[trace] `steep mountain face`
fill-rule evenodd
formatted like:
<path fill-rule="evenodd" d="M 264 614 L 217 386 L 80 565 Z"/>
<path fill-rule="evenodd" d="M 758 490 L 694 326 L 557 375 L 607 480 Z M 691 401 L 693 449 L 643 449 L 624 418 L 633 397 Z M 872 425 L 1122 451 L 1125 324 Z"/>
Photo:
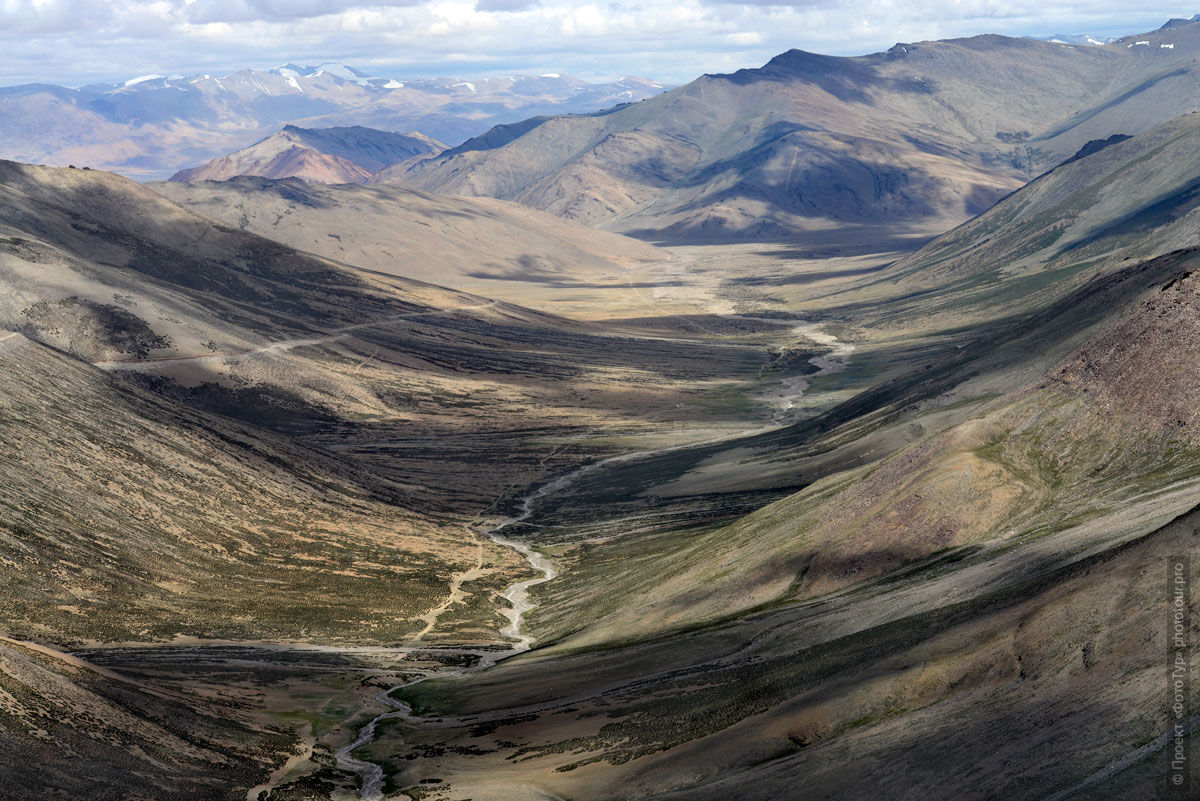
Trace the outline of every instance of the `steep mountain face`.
<path fill-rule="evenodd" d="M 652 96 L 664 90 L 663 84 L 640 78 L 625 78 L 613 83 L 593 84 L 556 74 L 471 80 L 439 78 L 410 81 L 369 77 L 355 69 L 329 63 L 315 67 L 287 66 L 271 70 L 244 69 L 225 75 L 143 76 L 115 86 L 93 85 L 75 89 L 39 84 L 0 88 L 0 157 L 59 166 L 71 163 L 108 169 L 143 178 L 165 178 L 188 164 L 197 164 L 243 148 L 292 122 L 306 127 L 363 126 L 377 129 L 415 131 L 439 141 L 454 143 L 487 130 L 490 126 L 539 114 L 587 112 Z"/>
<path fill-rule="evenodd" d="M 1097 46 L 1079 46 L 987 35 L 967 39 L 897 45 L 884 53 L 845 59 L 789 50 L 759 69 L 703 77 L 686 86 L 626 108 L 578 117 L 553 117 L 497 131 L 392 173 L 395 178 L 426 189 L 511 199 L 573 219 L 647 237 L 684 240 L 758 239 L 846 224 L 948 225 L 983 210 L 1034 174 L 1075 153 L 1085 142 L 1117 133 L 1136 134 L 1198 106 L 1195 58 L 1200 51 L 1200 24 L 1190 23 Z"/>
<path fill-rule="evenodd" d="M 337 184 L 365 182 L 375 172 L 395 163 L 444 150 L 444 145 L 424 135 L 395 133 L 360 127 L 313 129 L 285 126 L 281 131 L 247 148 L 213 160 L 202 166 L 179 171 L 171 177 L 171 181 L 223 181 L 243 174 L 278 179 L 293 177 L 310 183 Z"/>
<path fill-rule="evenodd" d="M 296 248 L 368 269 L 458 287 L 468 285 L 493 297 L 527 299 L 529 283 L 570 286 L 621 276 L 626 265 L 666 259 L 664 252 L 639 241 L 582 226 L 518 204 L 486 198 L 465 198 L 432 194 L 398 186 L 324 187 L 250 178 L 217 183 L 159 183 L 146 186 L 187 208 Z"/>

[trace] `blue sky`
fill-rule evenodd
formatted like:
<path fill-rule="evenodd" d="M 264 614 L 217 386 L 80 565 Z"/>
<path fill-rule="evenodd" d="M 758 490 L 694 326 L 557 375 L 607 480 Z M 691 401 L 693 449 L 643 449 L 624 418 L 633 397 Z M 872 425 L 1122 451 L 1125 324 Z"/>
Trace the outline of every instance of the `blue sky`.
<path fill-rule="evenodd" d="M 112 82 L 147 73 L 227 72 L 237 68 L 340 61 L 382 76 L 480 75 L 556 71 L 587 79 L 640 75 L 680 84 L 704 72 L 721 72 L 761 64 L 778 52 L 794 47 L 843 56 L 878 51 L 894 43 L 992 32 L 1012 35 L 1070 33 L 1120 35 L 1153 29 L 1170 17 L 1190 16 L 1200 8 L 1175 5 L 1136 6 L 1127 2 L 1058 3 L 1051 0 L 863 0 L 859 2 L 808 0 L 787 3 L 693 0 L 665 4 L 630 1 L 557 3 L 547 0 L 387 1 L 329 0 L 0 0 L 0 85 L 34 81 L 78 85 L 90 82 Z"/>

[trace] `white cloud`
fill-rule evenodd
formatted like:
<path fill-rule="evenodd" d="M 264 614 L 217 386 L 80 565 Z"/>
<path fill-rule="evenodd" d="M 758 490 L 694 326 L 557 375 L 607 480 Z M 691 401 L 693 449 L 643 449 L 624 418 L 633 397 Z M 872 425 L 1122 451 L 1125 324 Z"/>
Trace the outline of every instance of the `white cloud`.
<path fill-rule="evenodd" d="M 563 16 L 560 27 L 561 32 L 566 36 L 599 36 L 609 32 L 609 20 L 604 13 L 594 5 L 587 4 L 571 10 Z"/>
<path fill-rule="evenodd" d="M 285 62 L 343 61 L 395 76 L 555 71 L 591 78 L 638 74 L 681 83 L 699 74 L 759 65 L 778 52 L 794 47 L 837 54 L 863 53 L 884 49 L 895 42 L 976 34 L 1131 33 L 1155 28 L 1169 17 L 1191 16 L 1191 6 L 1135 7 L 1125 1 L 1095 0 L 1090 4 L 1026 0 L 794 0 L 790 2 L 691 0 L 662 4 L 631 0 L 307 0 L 0 0 L 0 85 L 34 80 L 72 84 L 101 80 L 112 82 L 147 73 L 224 72 L 246 66 L 263 67 Z"/>
<path fill-rule="evenodd" d="M 739 32 L 726 35 L 725 40 L 732 44 L 744 46 L 757 45 L 762 43 L 763 39 L 762 35 L 756 32 L 750 31 L 748 32 Z"/>

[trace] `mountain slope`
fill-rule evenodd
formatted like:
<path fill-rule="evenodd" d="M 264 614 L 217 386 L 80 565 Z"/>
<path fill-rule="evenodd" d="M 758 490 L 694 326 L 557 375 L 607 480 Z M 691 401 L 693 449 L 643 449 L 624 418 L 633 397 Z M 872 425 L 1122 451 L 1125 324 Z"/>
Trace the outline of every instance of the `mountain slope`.
<path fill-rule="evenodd" d="M 844 59 L 789 50 L 759 69 L 703 77 L 686 86 L 626 108 L 579 117 L 552 117 L 505 137 L 472 141 L 406 168 L 394 178 L 426 189 L 511 199 L 573 219 L 645 237 L 689 241 L 772 238 L 844 224 L 940 225 L 944 228 L 982 210 L 1035 173 L 1072 154 L 1089 139 L 1140 132 L 1197 106 L 1195 59 L 1200 50 L 1200 24 L 1191 24 L 1098 46 L 1081 47 L 996 36 L 897 45 L 884 53 Z"/>
<path fill-rule="evenodd" d="M 1147 300 L 1176 296 L 1158 290 L 1196 265 L 1196 233 L 1195 156 L 1200 116 L 1193 114 L 1063 165 L 1013 194 L 987 213 L 849 288 L 817 295 L 810 306 L 829 329 L 856 337 L 847 381 L 858 381 L 857 395 L 790 428 L 605 466 L 540 505 L 527 536 L 548 544 L 611 538 L 636 518 L 637 534 L 570 551 L 575 583 L 543 587 L 546 636 L 559 636 L 590 626 L 598 611 L 624 615 L 606 597 L 645 597 L 648 606 L 597 636 L 624 636 L 658 616 L 663 627 L 686 624 L 702 608 L 709 615 L 768 601 L 788 591 L 825 592 L 943 548 L 956 549 L 1114 515 L 1146 520 L 1189 501 L 1185 491 L 1169 500 L 1146 501 L 1176 484 L 1183 488 L 1195 454 L 1190 413 L 1165 419 L 1150 397 L 1121 414 L 1091 402 L 1104 393 L 1059 380 L 1063 365 L 1095 350 L 1122 313 L 1133 315 L 1119 337 L 1130 342 L 1121 359 L 1145 372 L 1133 377 L 1107 376 L 1108 383 L 1161 388 L 1164 399 L 1191 397 L 1188 380 L 1196 358 L 1188 310 L 1143 307 Z M 678 530 L 699 508 L 736 507 L 760 492 L 790 497 L 726 529 L 718 523 Z M 1063 455 L 1038 454 L 1058 441 Z M 621 594 L 611 592 L 617 580 L 631 582 Z M 663 583 L 663 576 L 697 572 Z"/>
<path fill-rule="evenodd" d="M 448 797 L 501 798 L 748 799 L 876 799 L 881 792 L 949 801 L 965 798 L 1173 799 L 1181 796 L 1166 782 L 1177 724 L 1187 733 L 1200 721 L 1192 712 L 1177 716 L 1163 697 L 1163 660 L 1172 658 L 1168 570 L 1179 564 L 1183 581 L 1195 581 L 1196 568 L 1183 557 L 1197 548 L 1200 514 L 1194 510 L 1145 537 L 1080 558 L 1014 560 L 974 573 L 938 564 L 867 593 L 830 598 L 822 604 L 790 605 L 652 641 L 559 655 L 516 659 L 466 681 L 429 681 L 396 693 L 418 711 L 410 720 L 386 722 L 369 754 L 387 767 L 392 788 L 422 788 L 434 778 Z M 1195 598 L 1184 596 L 1186 630 L 1195 635 Z M 1181 743 L 1188 760 L 1200 753 L 1193 735 Z M 1181 706 L 1195 710 L 1194 687 Z"/>
<path fill-rule="evenodd" d="M 308 335 L 385 316 L 485 303 L 482 299 L 412 281 L 355 271 L 215 223 L 180 207 L 126 179 L 97 171 L 52 169 L 0 162 L 0 191 L 5 201 L 0 213 L 6 293 L 0 299 L 0 326 L 30 333 L 93 360 L 125 354 L 140 358 L 191 355 L 243 349 L 266 336 Z"/>
<path fill-rule="evenodd" d="M 0 729 L 5 736 L 4 794 L 9 799 L 25 801 L 57 796 L 102 799 L 149 799 L 169 796 L 241 800 L 250 786 L 286 753 L 290 738 L 250 725 L 238 714 L 196 694 L 167 692 L 92 666 L 76 658 L 38 645 L 4 638 L 0 642 Z M 224 787 L 213 782 L 213 774 L 224 776 Z"/>
<path fill-rule="evenodd" d="M 1200 141 L 1200 114 L 1190 113 L 1131 139 L 1098 143 L 1086 158 L 1074 159 L 1041 176 L 990 210 L 881 272 L 876 283 L 900 287 L 902 292 L 917 292 L 955 285 L 956 296 L 942 303 L 978 303 L 967 296 L 1004 283 L 1016 284 L 1039 275 L 1078 273 L 1080 281 L 1099 260 L 1145 259 L 1194 245 L 1198 224 L 1197 183 L 1200 167 L 1195 148 Z M 901 317 L 912 304 L 901 303 L 892 312 Z M 995 304 L 995 297 L 982 302 Z"/>
<path fill-rule="evenodd" d="M 407 492 L 342 462 L 268 433 L 184 408 L 12 332 L 0 342 L 5 369 L 3 455 L 5 479 L 0 483 L 0 555 L 4 568 L 6 633 L 23 639 L 46 638 L 59 643 L 168 640 L 179 635 L 215 638 L 349 640 L 363 642 L 402 637 L 422 628 L 418 616 L 438 603 L 454 571 L 465 568 L 478 548 L 471 533 L 453 526 L 443 527 L 405 505 Z M 380 599 L 369 599 L 385 585 Z"/>
<path fill-rule="evenodd" d="M 1189 658 L 1172 640 L 1172 608 L 1187 607 L 1182 624 L 1195 634 L 1194 561 L 1200 518 L 1200 252 L 1195 248 L 1194 193 L 1177 191 L 1194 180 L 1194 115 L 1074 160 L 1016 193 L 984 216 L 871 279 L 853 309 L 886 320 L 885 290 L 918 308 L 922 299 L 959 342 L 939 350 L 937 320 L 918 337 L 933 355 L 927 363 L 803 425 L 697 449 L 665 451 L 597 469 L 544 500 L 521 535 L 557 556 L 561 577 L 534 590 L 539 604 L 529 617 L 542 649 L 465 680 L 424 682 L 397 692 L 418 714 L 388 722 L 367 752 L 387 768 L 394 791 L 436 782 L 445 797 L 495 798 L 772 799 L 796 796 L 796 776 L 809 777 L 803 793 L 817 799 L 874 799 L 882 792 L 936 798 L 1177 799 L 1166 771 L 1178 733 L 1199 727 L 1195 688 L 1185 689 L 1178 714 L 1162 690 L 1163 662 Z M 649 523 L 664 495 L 714 505 L 771 476 L 808 485 L 733 522 L 682 514 Z M 953 298 L 987 306 L 989 293 L 1008 300 L 990 316 L 953 328 Z M 1043 225 L 1064 242 L 1098 246 L 1041 251 Z M 1189 736 L 1181 745 L 1193 759 L 1198 744 Z M 1159 254 L 1191 237 L 1192 247 Z"/>
<path fill-rule="evenodd" d="M 229 179 L 239 175 L 253 175 L 276 179 L 294 177 L 312 183 L 363 183 L 378 170 L 401 161 L 443 150 L 443 145 L 423 135 L 394 133 L 359 127 L 318 129 L 306 129 L 288 125 L 277 133 L 240 151 L 215 159 L 202 166 L 179 171 L 169 180 L 182 182 Z"/>
<path fill-rule="evenodd" d="M 658 476 L 675 469 L 692 475 L 669 495 L 701 490 L 796 486 L 816 479 L 832 466 L 840 469 L 890 452 L 930 426 L 943 426 L 1000 394 L 1016 391 L 1069 355 L 1099 326 L 1127 309 L 1140 292 L 1165 283 L 1192 260 L 1200 203 L 1193 186 L 1200 171 L 1195 155 L 1200 144 L 1200 115 L 1191 114 L 1063 165 L 1032 182 L 987 212 L 887 267 L 848 286 L 814 293 L 799 309 L 856 344 L 850 370 L 841 377 L 857 382 L 857 395 L 795 428 L 659 460 Z M 597 476 L 595 488 L 584 482 L 575 490 L 604 497 L 603 480 L 650 487 L 633 464 L 626 475 Z M 595 501 L 574 500 L 587 508 Z"/>
<path fill-rule="evenodd" d="M 8 631 L 28 638 L 37 617 L 50 637 L 101 640 L 171 637 L 172 629 L 202 635 L 267 637 L 340 636 L 347 626 L 322 616 L 363 588 L 398 580 L 387 603 L 370 605 L 401 632 L 423 625 L 413 620 L 464 559 L 473 559 L 480 547 L 471 533 L 453 526 L 437 530 L 409 489 L 281 436 L 196 409 L 240 408 L 241 417 L 279 426 L 289 420 L 334 420 L 332 413 L 305 398 L 303 386 L 316 380 L 315 371 L 260 370 L 271 363 L 269 353 L 338 338 L 338 329 L 413 317 L 457 314 L 460 306 L 485 307 L 488 301 L 424 284 L 357 271 L 211 222 L 113 174 L 2 163 L 0 172 L 0 273 L 6 290 L 0 298 L 0 327 L 4 327 L 8 416 L 22 424 L 5 428 L 4 458 L 18 460 L 37 452 L 36 464 L 7 471 L 3 499 L 9 565 L 34 562 L 42 568 L 8 578 Z M 123 380 L 137 364 L 178 366 L 186 372 L 185 391 L 148 393 Z M 345 586 L 324 599 L 302 588 L 306 581 Z M 240 356 L 249 378 L 230 378 L 222 359 Z M 376 546 L 384 550 L 352 570 L 344 560 Z M 235 591 L 222 588 L 233 573 L 249 577 Z M 77 476 L 106 476 L 105 493 Z M 363 388 L 347 383 L 341 392 L 369 399 Z M 125 367 L 110 376 L 86 362 Z M 259 609 L 247 619 L 238 607 Z M 384 611 L 395 602 L 408 612 Z M 106 611 L 86 614 L 89 603 Z M 357 620 L 372 616 L 365 605 Z"/>
<path fill-rule="evenodd" d="M 546 456 L 545 436 L 593 432 L 637 432 L 671 419 L 692 427 L 732 421 L 751 384 L 731 399 L 726 381 L 756 378 L 769 355 L 762 339 L 741 343 L 643 338 L 392 275 L 387 264 L 357 268 L 301 252 L 188 211 L 134 182 L 106 173 L 0 164 L 0 236 L 4 236 L 0 277 L 11 290 L 0 297 L 0 325 L 62 349 L 184 402 L 300 437 L 307 445 L 335 450 L 411 488 L 427 509 L 479 515 L 524 481 L 584 458 L 577 443 Z M 540 235 L 516 240 L 531 263 L 576 255 L 555 242 L 557 223 Z M 325 188 L 291 185 L 285 193 L 320 203 Z M 495 459 L 497 468 L 475 476 L 461 468 L 480 459 Z M 451 236 L 462 218 L 451 202 L 442 231 Z M 446 252 L 476 259 L 480 250 L 446 245 Z M 435 229 L 419 246 L 433 252 L 439 240 Z M 363 188 L 366 201 L 387 194 Z M 514 231 L 502 218 L 496 234 Z"/>
<path fill-rule="evenodd" d="M 432 650 L 412 663 L 469 662 L 504 642 L 501 592 L 529 573 L 521 555 L 482 536 L 478 526 L 511 506 L 526 484 L 573 468 L 617 438 L 646 434 L 675 436 L 742 424 L 743 402 L 727 388 L 752 383 L 772 356 L 765 342 L 636 337 L 302 252 L 196 214 L 123 177 L 91 170 L 58 169 L 2 162 L 0 168 L 0 560 L 4 637 L 79 650 L 118 669 L 153 699 L 105 686 L 85 664 L 67 671 L 30 666 L 20 643 L 0 654 L 0 720 L 10 752 L 31 760 L 0 768 L 2 786 L 78 796 L 91 773 L 97 798 L 179 798 L 241 798 L 296 741 L 288 766 L 305 760 L 320 776 L 302 776 L 304 798 L 353 786 L 355 775 L 337 767 L 332 753 L 352 740 L 357 717 L 375 707 L 379 688 L 403 676 L 405 656 Z M 425 204 L 456 223 L 471 209 L 498 238 L 534 215 L 493 202 L 460 204 L 415 193 L 349 187 L 383 219 L 401 203 Z M 646 246 L 585 230 L 578 253 L 555 240 L 572 226 L 544 218 L 528 249 L 582 259 L 584 243 L 616 242 L 638 256 Z M 243 178 L 271 195 L 321 205 L 342 192 L 296 183 Z M 421 241 L 429 251 L 454 229 L 450 224 Z"/>
<path fill-rule="evenodd" d="M 339 456 L 328 463 L 328 482 L 343 474 L 368 495 L 432 519 L 462 521 L 488 512 L 526 482 L 586 459 L 589 439 L 658 430 L 664 422 L 699 428 L 736 422 L 741 406 L 728 400 L 725 382 L 756 379 L 770 355 L 764 344 L 636 338 L 465 293 L 320 258 L 215 222 L 114 174 L 2 163 L 0 167 L 0 327 L 15 333 L 12 340 L 75 358 L 83 374 L 60 365 L 56 372 L 77 378 L 78 388 L 47 386 L 40 403 L 91 391 L 86 407 L 119 409 L 85 379 L 152 392 L 128 398 L 156 398 L 177 416 L 186 408 L 236 428 L 264 428 L 304 452 L 315 449 Z M 272 197 L 309 199 L 317 206 L 344 191 L 246 178 Z M 569 226 L 547 219 L 543 233 L 525 242 L 536 254 Z M 489 545 L 482 552 L 496 563 L 490 582 L 515 565 L 516 557 Z M 396 207 L 385 190 L 354 188 L 349 193 L 382 204 L 382 220 Z M 515 228 L 523 216 L 502 212 L 485 215 L 497 235 Z M 488 639 L 493 610 L 480 605 L 469 636 Z M 475 538 L 448 525 L 445 531 L 470 553 L 481 553 Z M 130 455 L 159 463 L 199 445 L 171 444 L 166 455 Z M 51 444 L 35 442 L 6 452 L 57 451 Z M 235 479 L 239 486 L 256 487 L 253 470 Z M 426 233 L 420 247 L 432 251 L 440 236 Z M 245 509 L 269 509 L 272 501 L 245 501 Z M 66 414 L 49 405 L 42 424 Z M 546 441 L 561 437 L 566 446 L 547 451 Z M 482 460 L 493 464 L 487 472 L 468 469 Z M 205 491 L 238 497 L 220 484 Z M 143 428 L 111 421 L 103 429 Z M 281 459 L 287 464 L 312 460 L 299 455 Z M 56 475 L 97 467 L 61 467 Z M 328 513 L 353 525 L 354 515 Z M 445 207 L 451 221 L 464 212 Z M 423 198 L 434 207 L 451 201 Z M 193 514 L 178 503 L 184 521 Z"/>
<path fill-rule="evenodd" d="M 621 276 L 628 264 L 666 259 L 666 254 L 641 242 L 574 224 L 516 204 L 491 199 L 442 196 L 396 186 L 326 188 L 246 178 L 223 183 L 153 184 L 149 187 L 188 208 L 299 249 L 372 270 L 485 292 L 491 296 L 521 298 L 529 295 L 525 282 L 569 286 Z"/>
<path fill-rule="evenodd" d="M 658 551 L 647 552 L 636 541 L 582 552 L 587 580 L 604 580 L 587 593 L 578 582 L 570 595 L 557 594 L 536 615 L 551 637 L 566 635 L 565 620 L 583 621 L 604 609 L 600 622 L 565 642 L 582 645 L 662 631 L 788 599 L 824 597 L 942 553 L 961 553 L 982 561 L 989 552 L 1054 536 L 1080 539 L 1074 546 L 1084 551 L 1102 541 L 1142 534 L 1200 502 L 1200 418 L 1195 413 L 1200 385 L 1194 366 L 1200 359 L 1200 282 L 1195 272 L 1200 261 L 1195 252 L 1172 262 L 1177 279 L 1150 290 L 1124 318 L 1103 328 L 1066 359 L 1029 384 L 975 408 L 964 421 L 931 430 L 893 454 L 852 469 L 832 470 L 803 489 L 730 524 L 678 538 L 658 537 Z M 743 472 L 754 464 L 753 441 L 733 442 Z M 594 601 L 592 594 L 608 595 L 619 582 L 622 597 L 638 599 L 615 606 Z"/>

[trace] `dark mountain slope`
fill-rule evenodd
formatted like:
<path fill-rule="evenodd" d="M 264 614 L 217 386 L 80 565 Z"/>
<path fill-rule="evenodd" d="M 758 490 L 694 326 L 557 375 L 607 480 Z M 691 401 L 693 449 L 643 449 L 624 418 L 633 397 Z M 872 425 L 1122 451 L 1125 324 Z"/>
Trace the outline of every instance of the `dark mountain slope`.
<path fill-rule="evenodd" d="M 464 682 L 430 681 L 401 692 L 422 716 L 439 722 L 384 726 L 372 755 L 385 760 L 403 744 L 415 758 L 386 762 L 398 787 L 437 777 L 442 788 L 474 797 L 552 794 L 582 798 L 679 799 L 876 799 L 882 788 L 904 798 L 915 792 L 932 799 L 997 798 L 1178 799 L 1166 782 L 1176 723 L 1193 730 L 1199 719 L 1189 712 L 1177 718 L 1163 689 L 1163 659 L 1172 660 L 1169 580 L 1175 564 L 1192 583 L 1200 515 L 1193 510 L 1145 535 L 1087 553 L 1070 544 L 1027 546 L 1012 555 L 979 560 L 964 551 L 912 566 L 892 581 L 810 603 L 768 606 L 746 616 L 648 641 L 515 660 Z M 1198 753 L 1193 736 L 1184 740 L 1189 760 Z M 1184 604 L 1195 622 L 1195 599 L 1185 595 Z M 1196 709 L 1194 687 L 1183 708 Z M 797 775 L 812 779 L 799 792 Z"/>
<path fill-rule="evenodd" d="M 0 642 L 0 730 L 4 736 L 4 795 L 13 801 L 35 801 L 57 797 L 81 797 L 109 801 L 164 798 L 244 799 L 247 789 L 284 757 L 291 745 L 290 738 L 247 722 L 240 713 L 193 693 L 170 692 L 96 668 L 68 655 L 36 645 L 2 638 Z M 222 783 L 213 782 L 214 774 L 222 777 Z"/>

